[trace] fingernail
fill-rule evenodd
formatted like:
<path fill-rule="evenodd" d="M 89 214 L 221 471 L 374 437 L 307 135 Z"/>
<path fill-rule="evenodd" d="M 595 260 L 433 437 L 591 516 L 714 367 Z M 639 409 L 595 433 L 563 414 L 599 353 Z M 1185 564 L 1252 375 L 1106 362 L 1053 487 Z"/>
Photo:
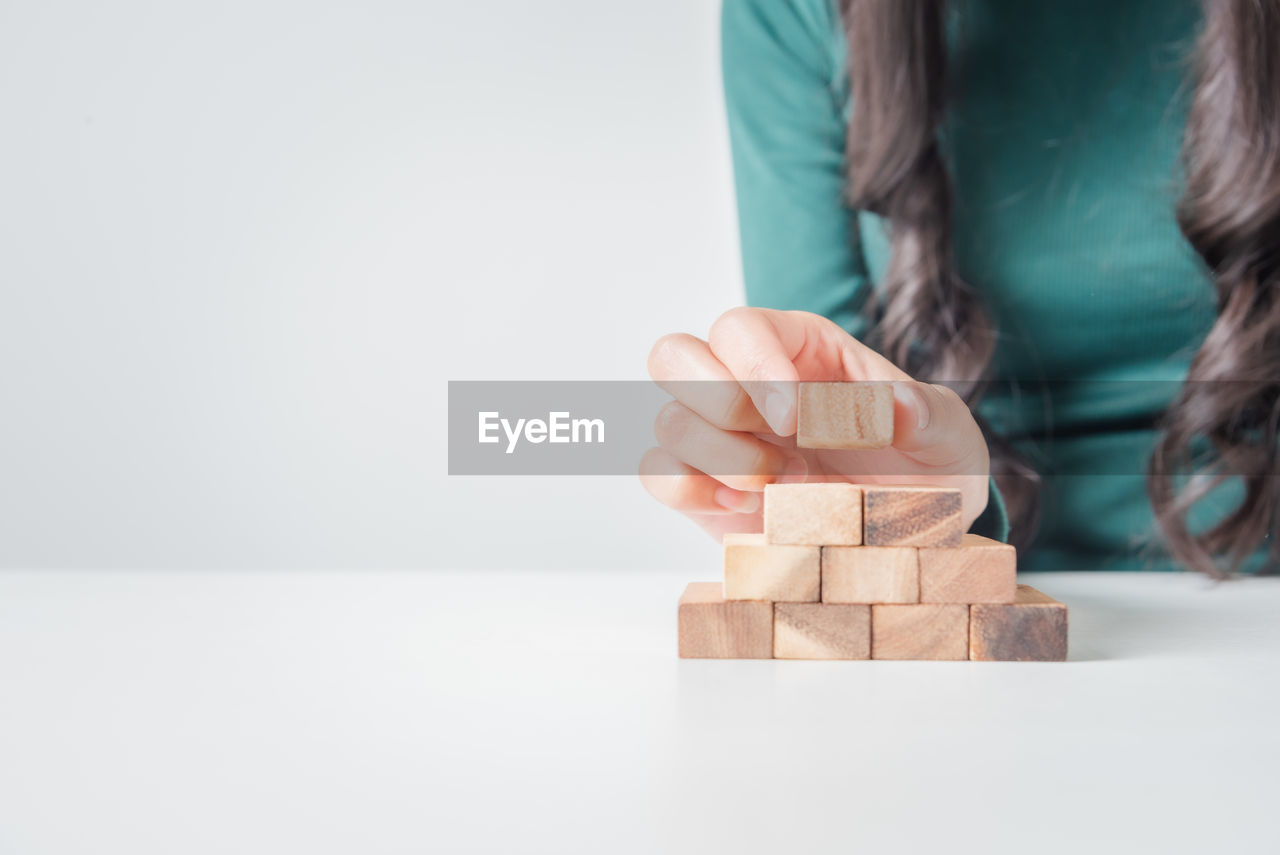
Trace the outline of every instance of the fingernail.
<path fill-rule="evenodd" d="M 781 434 L 783 425 L 788 414 L 789 408 L 788 398 L 783 392 L 775 390 L 768 393 L 765 402 L 765 418 L 776 433 Z"/>
<path fill-rule="evenodd" d="M 783 484 L 788 483 L 801 483 L 806 480 L 808 472 L 807 462 L 802 457 L 796 457 L 790 459 L 784 468 L 777 481 L 777 483 Z"/>
<path fill-rule="evenodd" d="M 728 510 L 743 513 L 753 513 L 760 508 L 760 497 L 758 493 L 738 491 L 726 486 L 720 486 L 715 493 L 715 502 Z"/>
<path fill-rule="evenodd" d="M 923 430 L 927 428 L 930 422 L 931 416 L 929 407 L 925 398 L 917 389 L 907 383 L 895 382 L 893 386 L 894 397 L 901 404 L 914 409 L 916 416 L 917 430 Z"/>

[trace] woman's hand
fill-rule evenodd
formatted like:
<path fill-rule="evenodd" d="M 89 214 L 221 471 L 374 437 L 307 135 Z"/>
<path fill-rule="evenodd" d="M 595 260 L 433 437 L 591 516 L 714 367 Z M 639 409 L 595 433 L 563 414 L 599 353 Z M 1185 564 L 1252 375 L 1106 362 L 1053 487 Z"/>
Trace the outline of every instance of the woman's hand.
<path fill-rule="evenodd" d="M 949 388 L 915 381 L 882 356 L 859 342 L 828 319 L 808 312 L 739 308 L 724 313 L 713 325 L 706 341 L 684 333 L 665 336 L 655 344 L 647 361 L 651 378 L 676 398 L 659 412 L 654 431 L 658 446 L 647 453 L 639 466 L 642 483 L 659 501 L 683 513 L 718 539 L 726 532 L 761 531 L 762 492 L 766 483 L 824 481 L 927 484 L 961 489 L 966 530 L 987 506 L 989 453 L 982 433 L 965 403 Z M 893 381 L 895 438 L 890 448 L 871 450 L 813 450 L 796 448 L 796 382 L 801 381 Z"/>

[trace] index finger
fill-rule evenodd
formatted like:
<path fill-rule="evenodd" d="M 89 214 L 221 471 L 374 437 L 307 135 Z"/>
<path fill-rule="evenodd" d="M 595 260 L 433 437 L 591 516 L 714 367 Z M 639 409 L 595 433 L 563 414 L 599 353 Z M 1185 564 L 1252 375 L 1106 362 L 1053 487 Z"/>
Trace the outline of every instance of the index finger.
<path fill-rule="evenodd" d="M 712 327 L 709 342 L 712 352 L 742 384 L 775 433 L 782 437 L 795 434 L 797 385 L 798 381 L 897 380 L 910 379 L 908 375 L 827 318 L 807 312 L 743 308 L 727 311 Z"/>
<path fill-rule="evenodd" d="M 720 316 L 711 328 L 708 340 L 711 351 L 741 384 L 775 434 L 788 437 L 796 432 L 796 385 L 800 376 L 793 362 L 793 356 L 801 350 L 803 341 L 797 341 L 793 332 L 778 328 L 763 309 L 733 309 Z"/>

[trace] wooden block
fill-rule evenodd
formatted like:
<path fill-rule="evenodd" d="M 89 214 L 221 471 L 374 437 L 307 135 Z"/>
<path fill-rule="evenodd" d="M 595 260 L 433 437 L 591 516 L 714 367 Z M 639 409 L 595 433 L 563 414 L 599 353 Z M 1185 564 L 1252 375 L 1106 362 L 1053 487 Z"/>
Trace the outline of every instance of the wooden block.
<path fill-rule="evenodd" d="M 772 659 L 773 630 L 773 603 L 757 601 L 726 601 L 722 595 L 722 584 L 715 582 L 689 584 L 679 602 L 678 615 L 679 658 Z"/>
<path fill-rule="evenodd" d="M 1018 585 L 1013 604 L 978 604 L 971 607 L 970 643 L 970 659 L 982 661 L 1065 661 L 1068 653 L 1068 610 L 1064 604 L 1026 585 Z"/>
<path fill-rule="evenodd" d="M 864 533 L 863 542 L 870 546 L 958 547 L 961 543 L 963 528 L 961 495 L 959 489 L 923 486 L 864 485 Z"/>
<path fill-rule="evenodd" d="M 863 527 L 863 492 L 860 486 L 847 483 L 804 483 L 800 484 L 769 484 L 764 489 L 764 533 L 768 543 L 781 544 L 828 545 L 857 545 L 862 543 Z"/>
<path fill-rule="evenodd" d="M 832 605 L 812 603 L 777 603 L 774 607 L 774 657 L 781 659 L 869 659 L 871 648 L 871 624 L 870 607 L 865 605 Z"/>
<path fill-rule="evenodd" d="M 798 417 L 797 446 L 803 448 L 828 449 L 860 449 L 883 448 L 891 445 L 893 437 L 893 395 L 890 383 L 872 382 L 800 382 L 798 393 Z"/>
<path fill-rule="evenodd" d="M 788 602 L 817 602 L 820 597 L 820 548 L 815 546 L 780 545 L 767 543 L 763 534 L 725 534 L 724 539 L 724 598 L 730 600 L 760 600 Z"/>
<path fill-rule="evenodd" d="M 918 549 L 911 547 L 861 547 L 824 547 L 822 551 L 821 570 L 821 598 L 824 603 L 915 603 L 920 601 Z"/>
<path fill-rule="evenodd" d="M 1016 589 L 1016 549 L 1012 546 L 974 534 L 965 533 L 959 547 L 949 548 L 919 548 L 920 601 L 926 603 L 1013 603 Z"/>
<path fill-rule="evenodd" d="M 915 604 L 911 605 L 872 605 L 872 658 L 884 660 L 966 660 L 969 655 L 969 606 L 954 604 Z"/>

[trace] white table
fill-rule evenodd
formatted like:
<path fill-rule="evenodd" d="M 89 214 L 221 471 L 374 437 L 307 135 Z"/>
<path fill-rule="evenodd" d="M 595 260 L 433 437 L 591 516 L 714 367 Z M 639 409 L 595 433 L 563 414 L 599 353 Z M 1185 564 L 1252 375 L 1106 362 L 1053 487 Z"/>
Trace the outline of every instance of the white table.
<path fill-rule="evenodd" d="M 1071 605 L 1073 661 L 1066 663 L 843 663 L 680 661 L 675 656 L 674 613 L 685 575 L 389 572 L 32 572 L 0 571 L 0 853 L 30 853 L 723 852 L 1099 852 L 1141 841 L 1144 852 L 1280 852 L 1275 804 L 1280 766 L 1280 581 L 1252 580 L 1215 587 L 1191 576 L 1057 575 L 1028 580 Z"/>

